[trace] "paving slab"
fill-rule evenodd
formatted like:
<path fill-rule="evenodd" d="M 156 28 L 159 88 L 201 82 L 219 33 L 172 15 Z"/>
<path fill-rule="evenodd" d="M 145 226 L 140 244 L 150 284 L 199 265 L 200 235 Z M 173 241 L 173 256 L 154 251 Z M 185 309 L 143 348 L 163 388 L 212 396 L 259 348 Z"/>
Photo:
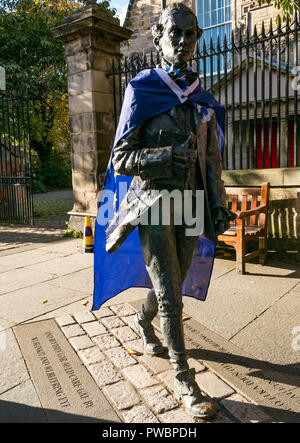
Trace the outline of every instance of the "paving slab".
<path fill-rule="evenodd" d="M 277 421 L 293 422 L 299 420 L 300 391 L 299 372 L 299 350 L 292 350 L 292 343 L 298 344 L 297 337 L 290 332 L 299 325 L 299 271 L 293 266 L 278 264 L 263 267 L 251 263 L 247 265 L 248 274 L 241 276 L 235 273 L 235 261 L 216 259 L 210 292 L 205 304 L 184 296 L 184 311 L 193 318 L 184 322 L 187 347 L 190 352 L 190 364 L 198 367 L 198 374 L 203 375 L 206 367 L 210 374 L 218 377 L 235 392 L 228 394 L 225 399 L 232 399 L 230 405 L 239 403 L 236 396 L 241 395 L 244 413 L 236 420 L 248 422 L 256 410 Z M 46 281 L 34 283 L 28 288 L 17 289 L 0 296 L 0 332 L 19 322 L 31 322 L 26 325 L 34 324 L 39 319 L 68 316 L 85 311 L 92 306 L 91 288 L 93 279 L 92 257 L 75 251 L 75 244 L 63 241 L 36 247 L 18 254 L 8 251 L 6 256 L 0 255 L 0 269 L 2 260 L 6 272 L 16 267 L 25 277 L 27 269 L 37 267 L 32 273 L 49 274 L 54 278 Z M 78 351 L 80 365 L 84 368 L 106 362 L 105 349 L 118 349 L 124 351 L 120 341 L 116 340 L 117 334 L 124 345 L 139 349 L 141 340 L 130 328 L 134 314 L 140 307 L 149 289 L 131 288 L 104 303 L 100 310 L 92 312 L 96 318 L 117 317 L 124 321 L 124 326 L 115 328 L 114 337 L 104 333 L 102 342 L 97 343 L 94 336 L 89 349 Z M 170 383 L 164 383 L 172 397 L 170 363 L 167 354 L 159 357 L 146 356 L 141 346 L 141 354 L 133 358 L 139 362 L 131 367 L 142 365 L 160 382 L 158 375 L 169 374 Z M 15 390 L 17 386 L 25 386 L 30 379 L 22 357 L 15 359 L 12 352 L 11 360 L 13 364 L 24 377 L 19 380 L 11 373 L 2 393 Z M 139 413 L 150 411 L 153 415 L 158 414 L 144 397 L 145 405 L 131 406 L 124 412 L 129 414 L 127 420 L 139 420 Z M 64 421 L 63 416 L 74 422 L 82 420 L 79 414 L 61 412 L 57 420 Z M 221 422 L 230 421 L 223 409 L 217 418 Z M 178 404 L 172 411 L 178 411 L 178 419 L 185 414 Z M 0 348 L 0 372 L 8 369 L 2 363 L 2 353 Z M 19 399 L 26 398 L 26 389 L 20 391 Z M 122 380 L 116 379 L 108 385 L 112 387 Z M 88 354 L 83 352 L 96 348 L 97 352 Z M 155 322 L 155 328 L 159 330 L 159 318 Z M 142 406 L 146 409 L 138 409 L 130 415 L 130 411 Z M 120 376 L 121 368 L 113 367 Z M 247 342 L 247 349 L 242 351 L 243 344 Z M 87 306 L 80 305 L 85 300 L 89 302 Z M 27 408 L 35 408 L 34 403 Z M 117 412 L 115 420 L 120 420 Z M 5 264 L 6 257 L 11 260 Z M 71 347 L 72 355 L 76 355 Z M 94 373 L 92 380 L 97 378 Z"/>
<path fill-rule="evenodd" d="M 101 350 L 105 350 L 118 347 L 122 345 L 121 344 L 120 341 L 115 338 L 114 335 L 110 334 L 103 334 L 105 335 L 98 336 L 93 338 L 94 342 L 98 345 Z"/>
<path fill-rule="evenodd" d="M 170 392 L 174 392 L 174 373 L 173 368 L 172 370 L 170 365 L 170 369 L 161 373 L 157 374 L 158 379 L 167 387 Z"/>
<path fill-rule="evenodd" d="M 160 414 L 164 412 L 168 411 L 177 407 L 179 403 L 175 399 L 167 390 L 164 386 L 160 385 L 156 385 L 142 390 L 141 392 L 147 403 L 148 403 L 155 413 Z"/>
<path fill-rule="evenodd" d="M 44 282 L 0 296 L 0 309 L 1 315 L 11 322 L 18 323 L 23 322 L 52 311 L 66 304 L 66 300 L 70 304 L 75 301 L 82 300 L 82 294 L 78 292 L 52 286 L 48 282 Z M 43 302 L 47 299 L 46 303 Z M 24 308 L 26 303 L 26 309 Z"/>
<path fill-rule="evenodd" d="M 99 310 L 95 311 L 93 311 L 93 313 L 97 319 L 100 319 L 105 317 L 109 317 L 113 315 L 113 311 L 111 311 L 109 307 L 101 307 Z"/>
<path fill-rule="evenodd" d="M 269 416 L 265 414 L 260 410 L 253 404 L 252 404 L 239 394 L 236 393 L 225 399 L 221 400 L 221 404 L 238 420 L 243 423 L 268 423 L 272 422 Z"/>
<path fill-rule="evenodd" d="M 130 407 L 141 403 L 141 399 L 137 393 L 133 388 L 131 384 L 126 381 L 120 381 L 120 382 L 104 387 L 104 391 L 107 396 L 111 402 L 118 410 L 127 409 Z"/>
<path fill-rule="evenodd" d="M 144 405 L 138 405 L 140 406 L 135 406 L 133 407 L 129 410 L 122 411 L 123 418 L 126 423 L 159 423 L 159 420 L 158 420 L 150 409 Z"/>
<path fill-rule="evenodd" d="M 97 321 L 91 321 L 93 322 L 85 323 L 82 326 L 83 328 L 90 337 L 98 336 L 99 335 L 106 334 L 108 331 L 102 324 Z"/>
<path fill-rule="evenodd" d="M 117 315 L 120 317 L 127 317 L 135 314 L 137 312 L 129 305 L 125 304 L 122 304 L 118 305 L 112 305 L 110 309 Z"/>
<path fill-rule="evenodd" d="M 226 260 L 219 258 L 215 258 L 215 260 L 213 270 L 211 277 L 211 281 L 212 281 L 231 271 L 235 270 L 236 265 L 234 260 Z"/>
<path fill-rule="evenodd" d="M 117 368 L 126 368 L 137 364 L 137 361 L 122 347 L 116 347 L 118 348 L 109 349 L 105 351 L 106 356 L 110 359 Z"/>
<path fill-rule="evenodd" d="M 134 326 L 133 325 L 135 314 L 133 315 L 128 316 L 124 317 L 121 317 L 121 318 L 125 324 L 126 324 L 132 328 L 133 330 Z"/>
<path fill-rule="evenodd" d="M 58 241 L 52 242 L 40 248 L 40 250 L 49 251 L 47 252 L 64 253 L 79 253 L 77 249 L 78 246 L 82 245 L 82 239 L 77 239 L 65 238 Z"/>
<path fill-rule="evenodd" d="M 31 380 L 27 380 L 27 381 L 11 389 L 0 396 L 0 423 L 46 423 L 47 420 L 39 399 Z"/>
<path fill-rule="evenodd" d="M 235 419 L 235 418 L 231 416 L 229 417 L 227 414 L 220 410 L 219 411 L 218 409 L 217 414 L 211 421 L 207 421 L 206 423 L 219 424 L 226 424 L 239 423 L 239 421 Z"/>
<path fill-rule="evenodd" d="M 102 387 L 108 385 L 115 383 L 121 380 L 122 378 L 121 374 L 118 372 L 116 368 L 111 362 L 107 361 L 103 361 L 98 363 L 92 364 L 88 366 L 88 369 L 93 376 L 98 385 Z"/>
<path fill-rule="evenodd" d="M 14 251 L 14 253 L 9 255 L 1 256 L 0 259 L 0 269 L 2 269 L 2 266 L 7 267 L 9 270 L 21 268 L 55 259 L 63 255 L 70 255 L 76 252 L 75 247 L 72 247 L 72 250 L 65 250 L 65 246 L 63 251 L 57 250 L 51 250 L 43 248 L 39 248 L 27 251 L 21 252 Z"/>
<path fill-rule="evenodd" d="M 206 367 L 201 363 L 197 360 L 193 358 L 190 357 L 186 360 L 188 360 L 189 367 L 195 369 L 195 373 L 201 372 L 206 370 Z"/>
<path fill-rule="evenodd" d="M 171 410 L 159 415 L 159 420 L 163 423 L 196 423 L 199 421 L 198 419 L 193 417 L 187 413 L 181 408 L 177 408 L 179 409 L 175 409 Z"/>
<path fill-rule="evenodd" d="M 258 357 L 278 366 L 283 373 L 295 372 L 300 374 L 300 296 L 299 292 L 293 290 L 283 296 L 280 300 L 238 333 L 231 341 L 237 345 L 243 348 L 247 347 L 247 349 Z"/>
<path fill-rule="evenodd" d="M 90 322 L 94 322 L 95 320 L 95 318 L 91 311 L 86 311 L 82 312 L 74 313 L 73 318 L 80 324 L 82 324 Z"/>
<path fill-rule="evenodd" d="M 122 343 L 134 340 L 139 338 L 137 334 L 128 326 L 122 326 L 124 327 L 119 327 L 111 329 L 111 332 L 115 335 L 117 339 L 121 341 Z M 103 319 L 103 321 L 105 320 L 107 319 Z"/>
<path fill-rule="evenodd" d="M 166 351 L 166 353 L 158 355 L 159 356 L 152 356 L 149 354 L 144 353 L 144 354 L 139 357 L 140 361 L 142 362 L 148 367 L 155 373 L 157 374 L 167 370 L 171 368 L 168 354 Z"/>
<path fill-rule="evenodd" d="M 99 348 L 96 346 L 95 346 L 82 350 L 78 351 L 78 355 L 85 365 L 87 365 L 97 363 L 105 360 L 106 358 L 105 354 L 101 352 Z"/>
<path fill-rule="evenodd" d="M 199 374 L 196 374 L 195 379 L 200 389 L 211 397 L 220 399 L 228 396 L 234 393 L 234 390 L 212 372 L 207 371 Z"/>
<path fill-rule="evenodd" d="M 93 268 L 89 266 L 89 268 L 81 270 L 77 270 L 77 271 L 65 276 L 59 277 L 51 281 L 53 285 L 68 289 L 80 291 L 88 295 L 93 294 L 94 280 L 93 272 Z"/>
<path fill-rule="evenodd" d="M 267 309 L 275 303 L 292 288 L 296 285 L 297 281 L 300 277 L 300 271 L 284 265 L 280 268 L 268 266 L 262 266 L 249 263 L 248 265 L 249 274 L 241 275 L 237 274 L 235 270 L 230 272 L 211 282 L 207 298 L 205 302 L 200 302 L 190 297 L 184 297 L 184 311 L 205 326 L 228 339 L 232 337 L 251 322 L 258 317 Z"/>
<path fill-rule="evenodd" d="M 16 323 L 10 321 L 4 318 L 1 318 L 0 316 L 0 332 L 5 330 L 8 329 L 16 324 Z"/>
<path fill-rule="evenodd" d="M 300 283 L 299 283 L 291 290 L 296 291 L 300 291 Z"/>
<path fill-rule="evenodd" d="M 36 390 L 48 422 L 105 422 L 109 421 L 120 422 L 119 418 L 86 369 L 62 333 L 54 320 L 46 320 L 28 324 L 16 326 L 14 331 L 27 364 Z"/>
<path fill-rule="evenodd" d="M 59 326 L 68 326 L 76 323 L 74 319 L 71 315 L 68 315 L 64 316 L 56 318 L 56 322 L 57 322 Z"/>
<path fill-rule="evenodd" d="M 93 254 L 76 253 L 65 257 L 57 258 L 50 260 L 46 262 L 39 263 L 27 267 L 28 270 L 44 272 L 50 274 L 54 276 L 61 276 L 79 271 L 83 269 L 88 268 L 93 266 Z"/>
<path fill-rule="evenodd" d="M 18 344 L 11 328 L 1 332 L 0 361 L 0 394 L 1 394 L 26 381 L 30 378 L 21 352 Z"/>
<path fill-rule="evenodd" d="M 84 335 L 87 333 L 81 328 L 81 326 L 77 324 L 72 324 L 74 325 L 70 325 L 64 326 L 61 328 L 64 334 L 67 338 L 74 337 Z"/>
<path fill-rule="evenodd" d="M 6 272 L 10 271 L 10 270 L 14 269 L 13 267 L 5 266 L 4 267 L 1 263 L 0 268 L 0 274 Z"/>
<path fill-rule="evenodd" d="M 95 345 L 94 344 L 90 338 L 86 335 L 80 335 L 82 336 L 78 336 L 69 338 L 69 341 L 73 348 L 77 351 L 83 350 L 91 347 Z"/>
<path fill-rule="evenodd" d="M 110 329 L 115 328 L 119 328 L 126 325 L 125 324 L 119 317 L 115 316 L 107 317 L 105 317 L 101 319 L 102 323 L 108 328 Z"/>
<path fill-rule="evenodd" d="M 137 364 L 137 365 L 129 367 L 124 368 L 122 372 L 129 381 L 137 388 L 145 388 L 159 383 L 158 379 L 149 372 L 143 365 L 139 364 Z"/>
<path fill-rule="evenodd" d="M 0 296 L 6 293 L 13 292 L 19 289 L 52 279 L 52 277 L 49 273 L 34 271 L 30 270 L 26 268 L 23 268 L 16 271 L 14 270 L 6 272 L 0 274 Z"/>

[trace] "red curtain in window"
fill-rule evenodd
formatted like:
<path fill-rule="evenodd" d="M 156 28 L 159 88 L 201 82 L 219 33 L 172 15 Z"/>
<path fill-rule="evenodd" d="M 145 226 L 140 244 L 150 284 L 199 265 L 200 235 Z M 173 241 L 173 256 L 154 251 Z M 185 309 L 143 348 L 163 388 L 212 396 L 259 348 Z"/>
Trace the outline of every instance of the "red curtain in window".
<path fill-rule="evenodd" d="M 275 121 L 272 122 L 271 147 L 271 166 L 269 163 L 269 123 L 268 121 L 264 123 L 264 168 L 275 168 L 280 166 L 277 163 L 277 122 Z M 263 168 L 262 155 L 262 125 L 260 121 L 257 124 L 256 136 L 257 144 L 257 155 L 256 168 L 259 169 Z M 294 167 L 294 121 L 290 120 L 288 125 L 289 137 L 289 167 Z M 285 140 L 281 139 L 281 143 L 285 143 Z"/>

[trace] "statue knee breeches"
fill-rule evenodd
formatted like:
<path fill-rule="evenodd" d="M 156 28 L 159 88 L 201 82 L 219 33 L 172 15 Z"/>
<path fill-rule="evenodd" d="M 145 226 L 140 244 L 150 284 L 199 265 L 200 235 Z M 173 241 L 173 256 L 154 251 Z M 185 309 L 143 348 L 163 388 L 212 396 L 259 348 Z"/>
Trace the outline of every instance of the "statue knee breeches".
<path fill-rule="evenodd" d="M 158 291 L 156 294 L 158 306 L 158 312 L 161 317 L 168 317 L 166 318 L 174 317 L 178 317 L 182 315 L 183 306 L 181 293 L 175 294 L 173 290 L 166 292 Z"/>
<path fill-rule="evenodd" d="M 184 236 L 184 231 L 171 224 L 155 226 L 147 225 L 139 225 L 139 233 L 146 267 L 152 282 L 156 297 L 156 304 L 153 298 L 153 291 L 149 291 L 148 298 L 142 309 L 142 314 L 151 321 L 155 312 L 159 313 L 162 334 L 168 348 L 170 358 L 176 374 L 188 370 L 188 366 L 186 358 L 182 320 L 182 311 L 183 307 L 182 298 L 182 291 L 183 275 L 186 271 L 182 268 L 181 263 L 190 263 L 196 244 L 196 239 Z M 179 253 L 181 256 L 179 260 Z"/>

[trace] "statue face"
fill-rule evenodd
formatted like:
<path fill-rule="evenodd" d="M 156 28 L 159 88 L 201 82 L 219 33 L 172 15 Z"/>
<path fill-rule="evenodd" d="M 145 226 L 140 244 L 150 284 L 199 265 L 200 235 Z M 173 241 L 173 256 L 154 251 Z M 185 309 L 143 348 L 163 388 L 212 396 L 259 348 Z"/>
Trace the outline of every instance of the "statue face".
<path fill-rule="evenodd" d="M 162 52 L 163 57 L 171 64 L 180 64 L 186 62 L 192 58 L 197 38 L 197 27 L 193 17 L 190 13 L 185 15 L 176 13 L 170 16 L 165 26 L 164 33 L 159 42 L 159 46 Z"/>

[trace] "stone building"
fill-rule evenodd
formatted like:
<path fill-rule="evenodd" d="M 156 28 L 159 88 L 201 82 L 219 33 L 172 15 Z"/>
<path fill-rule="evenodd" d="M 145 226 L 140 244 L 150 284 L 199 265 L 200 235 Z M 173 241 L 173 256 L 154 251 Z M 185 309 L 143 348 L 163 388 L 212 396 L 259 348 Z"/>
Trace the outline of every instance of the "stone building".
<path fill-rule="evenodd" d="M 207 42 L 212 35 L 213 38 L 217 35 L 223 36 L 225 31 L 228 39 L 232 31 L 237 32 L 240 28 L 243 32 L 248 25 L 251 32 L 256 24 L 258 33 L 260 33 L 262 24 L 263 21 L 267 32 L 271 17 L 274 21 L 279 11 L 272 5 L 259 6 L 257 1 L 249 0 L 182 0 L 186 5 L 194 10 L 198 17 L 199 25 L 204 31 L 203 36 Z M 156 23 L 161 10 L 161 0 L 129 0 L 126 18 L 124 25 L 133 30 L 132 36 L 128 43 L 124 44 L 122 48 L 123 54 L 129 56 L 133 53 L 140 52 L 149 52 L 154 49 L 151 32 L 151 26 Z M 167 5 L 176 2 L 176 0 L 166 0 Z"/>

